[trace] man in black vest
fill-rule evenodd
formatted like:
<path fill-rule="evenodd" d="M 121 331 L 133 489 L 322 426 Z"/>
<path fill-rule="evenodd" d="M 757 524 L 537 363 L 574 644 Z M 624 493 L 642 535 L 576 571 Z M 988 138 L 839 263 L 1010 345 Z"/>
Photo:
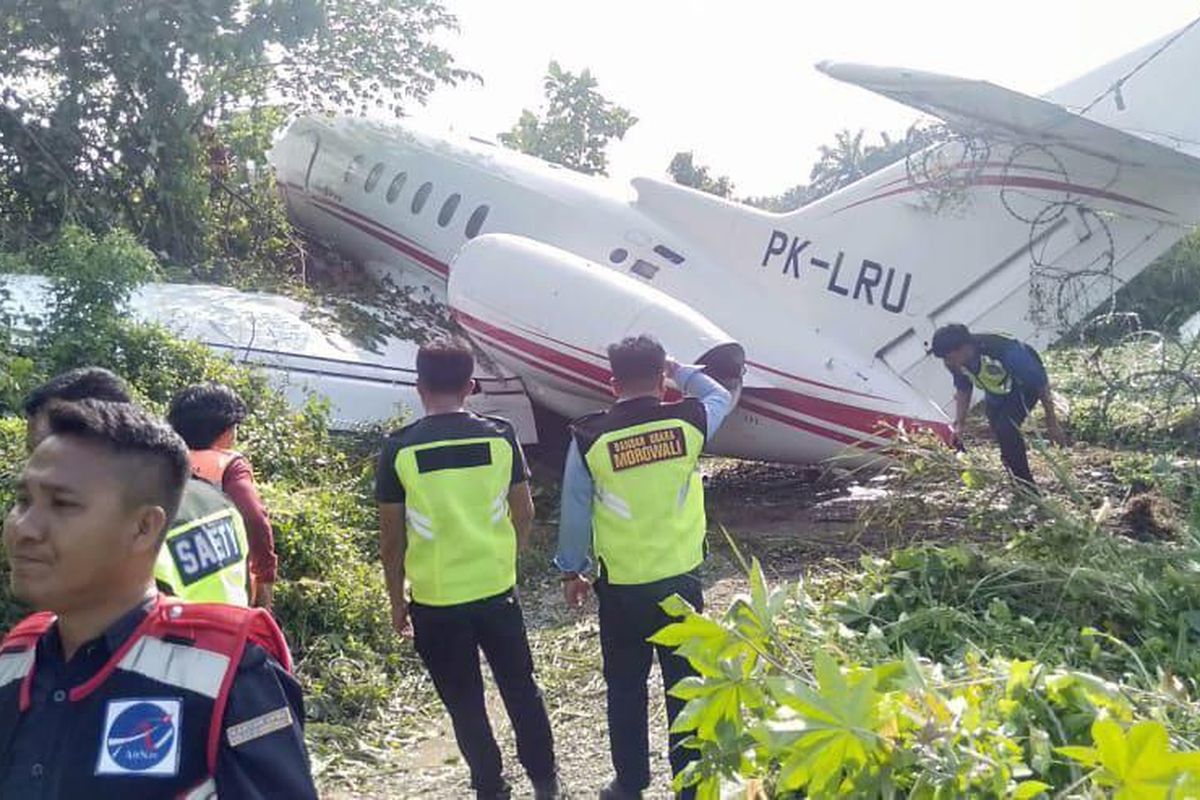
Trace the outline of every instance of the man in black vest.
<path fill-rule="evenodd" d="M 974 334 L 963 324 L 949 324 L 935 330 L 929 352 L 941 359 L 951 373 L 956 392 L 955 441 L 961 446 L 959 439 L 970 407 L 974 387 L 984 390 L 987 419 L 1000 448 L 1002 464 L 1019 484 L 1031 488 L 1034 484 L 1021 425 L 1039 400 L 1044 408 L 1048 437 L 1057 445 L 1066 442 L 1057 418 L 1050 382 L 1039 355 L 1030 345 L 1002 334 Z"/>
<path fill-rule="evenodd" d="M 303 739 L 303 708 L 299 687 L 289 673 L 290 657 L 281 634 L 266 612 L 221 605 L 185 604 L 165 600 L 156 591 L 152 572 L 168 521 L 174 515 L 189 469 L 186 446 L 169 427 L 127 403 L 83 401 L 73 404 L 52 401 L 42 411 L 46 431 L 19 477 L 16 502 L 5 518 L 3 531 L 13 595 L 38 611 L 9 631 L 0 650 L 0 797 L 39 798 L 316 797 Z"/>

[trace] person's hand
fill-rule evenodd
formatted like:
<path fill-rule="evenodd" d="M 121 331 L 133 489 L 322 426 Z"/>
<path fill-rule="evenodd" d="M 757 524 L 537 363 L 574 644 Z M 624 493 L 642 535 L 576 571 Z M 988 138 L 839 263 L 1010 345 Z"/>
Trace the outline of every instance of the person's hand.
<path fill-rule="evenodd" d="M 268 611 L 272 610 L 273 600 L 273 583 L 266 583 L 256 582 L 254 586 L 254 595 L 252 605 L 255 607 L 264 609 Z"/>
<path fill-rule="evenodd" d="M 1047 423 L 1047 435 L 1052 444 L 1061 447 L 1066 447 L 1068 443 L 1067 439 L 1059 423 L 1055 420 Z"/>
<path fill-rule="evenodd" d="M 962 437 L 962 423 L 955 423 L 950 428 L 950 436 L 949 443 L 951 447 L 957 451 L 962 452 L 966 450 L 964 441 Z"/>
<path fill-rule="evenodd" d="M 667 378 L 674 381 L 681 365 L 673 357 L 666 357 L 664 364 L 664 372 Z"/>
<path fill-rule="evenodd" d="M 393 628 L 398 635 L 405 638 L 412 638 L 414 634 L 409 613 L 409 609 L 407 600 L 392 601 L 391 608 L 392 622 Z"/>
<path fill-rule="evenodd" d="M 587 601 L 592 584 L 584 577 L 580 575 L 576 575 L 563 578 L 564 597 L 569 609 L 581 609 Z"/>

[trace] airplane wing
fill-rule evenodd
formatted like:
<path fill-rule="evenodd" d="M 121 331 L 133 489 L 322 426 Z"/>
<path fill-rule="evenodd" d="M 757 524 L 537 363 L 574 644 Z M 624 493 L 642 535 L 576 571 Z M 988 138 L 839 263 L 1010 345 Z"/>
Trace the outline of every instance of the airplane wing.
<path fill-rule="evenodd" d="M 420 401 L 416 388 L 417 340 L 388 336 L 374 350 L 328 326 L 319 325 L 307 305 L 289 297 L 242 291 L 221 285 L 150 283 L 140 286 L 130 299 L 129 312 L 139 322 L 163 325 L 179 337 L 201 343 L 214 352 L 259 369 L 293 406 L 301 409 L 313 394 L 330 400 L 330 425 L 336 430 L 360 430 L 367 424 L 389 421 L 405 413 L 420 415 Z M 518 377 L 494 364 L 479 363 L 476 375 L 478 391 L 467 399 L 468 408 L 479 413 L 501 415 L 513 422 L 522 445 L 538 444 L 537 428 L 530 399 Z M 50 280 L 36 275 L 1 275 L 0 311 L 12 315 L 17 336 L 28 336 L 52 306 Z"/>
<path fill-rule="evenodd" d="M 1001 87 L 986 81 L 966 79 L 915 70 L 841 63 L 821 62 L 816 68 L 835 79 L 859 86 L 944 120 L 956 129 L 995 138 L 1062 146 L 1121 164 L 1158 171 L 1200 173 L 1200 159 L 1185 153 L 1081 116 L 1051 102 Z"/>

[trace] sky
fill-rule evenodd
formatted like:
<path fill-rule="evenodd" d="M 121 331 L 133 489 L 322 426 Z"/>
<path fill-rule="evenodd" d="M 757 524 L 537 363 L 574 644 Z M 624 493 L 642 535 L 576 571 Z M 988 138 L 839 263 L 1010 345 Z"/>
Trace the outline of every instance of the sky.
<path fill-rule="evenodd" d="M 622 141 L 610 145 L 610 175 L 623 180 L 639 175 L 662 175 L 674 152 L 693 149 L 699 162 L 733 179 L 738 196 L 776 194 L 805 180 L 822 144 L 831 143 L 837 130 L 866 128 L 870 140 L 883 130 L 900 136 L 918 116 L 915 111 L 818 73 L 813 66 L 823 60 L 902 66 L 985 80 L 1037 95 L 1184 25 L 1200 13 L 1194 0 L 1002 0 L 985 4 L 968 0 L 690 0 L 443 0 L 459 20 L 460 31 L 441 38 L 461 66 L 481 74 L 484 83 L 437 88 L 425 107 L 409 110 L 421 127 L 490 139 L 513 125 L 523 108 L 537 110 L 543 106 L 542 78 L 552 58 L 571 71 L 591 69 L 604 96 L 628 108 L 639 120 Z"/>

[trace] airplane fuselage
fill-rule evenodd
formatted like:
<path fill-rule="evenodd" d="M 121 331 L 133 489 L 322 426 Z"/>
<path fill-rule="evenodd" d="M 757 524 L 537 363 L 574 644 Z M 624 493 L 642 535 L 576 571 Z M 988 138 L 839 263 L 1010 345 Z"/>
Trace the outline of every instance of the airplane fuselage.
<path fill-rule="evenodd" d="M 590 178 L 488 145 L 451 144 L 395 126 L 357 120 L 325 122 L 307 119 L 296 122 L 276 149 L 275 162 L 291 212 L 298 223 L 375 272 L 420 274 L 434 288 L 443 288 L 457 253 L 472 237 L 502 232 L 544 243 L 628 275 L 694 308 L 746 348 L 749 374 L 738 411 L 712 446 L 716 451 L 739 456 L 805 462 L 826 460 L 858 442 L 876 446 L 886 440 L 885 426 L 904 424 L 944 431 L 945 417 L 930 401 L 884 365 L 855 355 L 801 317 L 797 294 L 814 294 L 824 302 L 843 305 L 846 317 L 902 314 L 911 298 L 913 275 L 859 243 L 803 240 L 780 230 L 780 217 L 737 207 L 738 239 L 756 242 L 739 264 L 716 260 L 686 227 L 665 224 L 641 210 L 631 192 L 612 182 Z M 525 387 L 536 400 L 569 417 L 589 412 L 609 402 L 605 360 L 596 343 L 510 330 L 472 329 L 473 319 L 459 319 L 473 336 L 486 336 L 529 373 Z M 604 342 L 606 311 L 597 307 L 590 325 Z M 512 284 L 510 291 L 518 296 L 524 287 Z"/>

